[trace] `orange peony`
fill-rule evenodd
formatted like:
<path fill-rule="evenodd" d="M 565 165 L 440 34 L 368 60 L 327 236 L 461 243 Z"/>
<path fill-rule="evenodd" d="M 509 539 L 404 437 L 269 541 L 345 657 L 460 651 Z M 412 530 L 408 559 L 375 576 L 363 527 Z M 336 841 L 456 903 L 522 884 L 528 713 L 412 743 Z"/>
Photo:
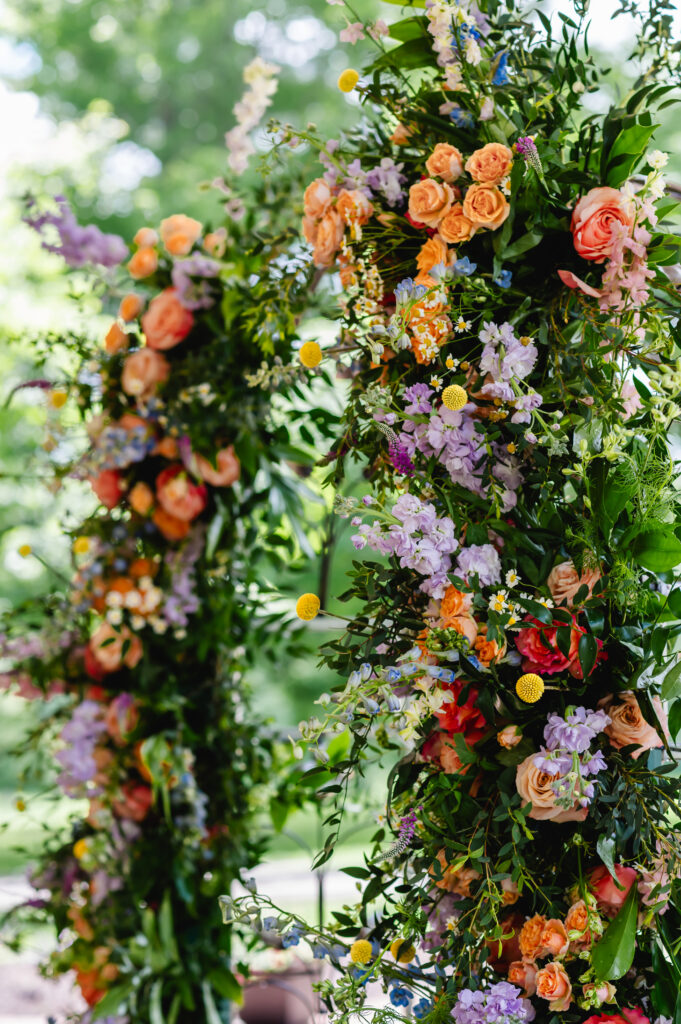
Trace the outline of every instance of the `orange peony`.
<path fill-rule="evenodd" d="M 572 1001 L 572 986 L 568 975 L 562 964 L 558 962 L 551 962 L 539 971 L 536 976 L 536 995 L 549 1001 L 549 1009 L 553 1012 L 562 1012 L 568 1009 Z"/>
<path fill-rule="evenodd" d="M 497 184 L 511 172 L 513 161 L 513 153 L 507 146 L 497 143 L 489 143 L 473 153 L 466 162 L 465 169 L 475 181 L 482 184 L 493 185 Z"/>
<path fill-rule="evenodd" d="M 127 265 L 128 270 L 131 276 L 136 279 L 142 279 L 151 276 L 156 270 L 158 266 L 158 254 L 154 248 L 146 247 L 142 247 L 136 251 Z"/>
<path fill-rule="evenodd" d="M 126 394 L 145 400 L 154 395 L 159 384 L 166 383 L 170 373 L 170 365 L 163 356 L 152 348 L 145 347 L 130 354 L 125 360 L 121 378 L 121 387 Z"/>
<path fill-rule="evenodd" d="M 183 306 L 179 300 L 175 289 L 171 287 L 165 289 L 152 300 L 147 310 L 141 319 L 141 325 L 145 335 L 147 344 L 151 348 L 157 350 L 166 350 L 172 348 L 183 340 L 191 330 L 194 322 L 194 318 L 191 312 Z"/>
<path fill-rule="evenodd" d="M 202 224 L 198 221 L 183 214 L 177 214 L 162 220 L 160 227 L 161 238 L 168 252 L 173 255 L 187 255 L 201 236 Z"/>
<path fill-rule="evenodd" d="M 467 241 L 475 234 L 475 228 L 472 221 L 465 215 L 463 206 L 459 203 L 455 203 L 447 214 L 442 220 L 438 226 L 438 231 L 441 238 L 449 244 L 454 245 Z"/>
<path fill-rule="evenodd" d="M 459 150 L 449 143 L 438 143 L 426 161 L 426 168 L 429 175 L 440 178 L 445 182 L 452 184 L 463 172 L 463 157 Z"/>
<path fill-rule="evenodd" d="M 314 247 L 313 254 L 315 264 L 319 269 L 331 266 L 342 241 L 344 232 L 344 223 L 336 209 L 330 209 L 316 227 L 313 243 Z"/>
<path fill-rule="evenodd" d="M 612 252 L 617 231 L 623 226 L 630 232 L 634 222 L 634 213 L 632 204 L 619 190 L 605 186 L 591 189 L 586 195 L 579 199 L 573 210 L 571 221 L 574 247 L 579 256 L 589 261 L 603 263 Z"/>
<path fill-rule="evenodd" d="M 409 200 L 408 213 L 413 222 L 435 228 L 451 208 L 454 197 L 451 187 L 446 183 L 441 183 L 431 178 L 427 178 L 412 185 L 409 191 Z"/>
<path fill-rule="evenodd" d="M 463 205 L 463 214 L 468 218 L 475 228 L 484 228 L 495 230 L 503 224 L 509 215 L 510 211 L 510 206 L 501 191 L 492 185 L 482 184 L 474 184 L 467 190 Z"/>

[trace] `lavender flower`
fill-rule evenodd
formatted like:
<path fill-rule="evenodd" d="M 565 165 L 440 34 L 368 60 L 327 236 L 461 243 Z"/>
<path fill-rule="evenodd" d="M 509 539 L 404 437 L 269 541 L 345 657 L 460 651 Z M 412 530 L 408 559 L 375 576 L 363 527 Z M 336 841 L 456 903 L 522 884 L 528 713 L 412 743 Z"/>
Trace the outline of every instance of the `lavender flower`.
<path fill-rule="evenodd" d="M 471 545 L 461 550 L 456 565 L 457 572 L 465 578 L 473 574 L 477 574 L 481 586 L 488 586 L 499 583 L 501 579 L 501 564 L 497 550 L 490 544 L 483 545 Z"/>
<path fill-rule="evenodd" d="M 593 711 L 580 706 L 568 711 L 565 717 L 553 713 L 548 716 L 547 723 L 544 730 L 544 738 L 548 749 L 553 750 L 562 747 L 571 752 L 583 753 L 588 750 L 592 740 L 610 724 L 610 718 L 603 710 Z"/>
<path fill-rule="evenodd" d="M 221 267 L 219 262 L 200 253 L 196 253 L 188 258 L 176 261 L 171 272 L 172 282 L 177 291 L 179 300 L 186 309 L 193 310 L 209 308 L 216 302 L 216 290 L 208 283 L 209 279 L 214 279 L 218 277 Z M 194 281 L 193 278 L 203 278 L 200 282 Z"/>
<path fill-rule="evenodd" d="M 102 705 L 93 700 L 84 700 L 75 707 L 71 720 L 63 728 L 59 736 L 66 746 L 55 754 L 55 758 L 62 766 L 63 770 L 57 778 L 57 783 L 67 796 L 74 798 L 95 795 L 100 791 L 90 785 L 98 771 L 94 756 L 94 751 L 100 736 L 106 729 Z"/>
<path fill-rule="evenodd" d="M 106 234 L 93 224 L 84 226 L 79 225 L 65 197 L 58 195 L 53 198 L 59 212 L 30 213 L 36 205 L 35 199 L 29 197 L 24 221 L 40 234 L 42 247 L 47 251 L 61 255 L 71 267 L 81 267 L 87 264 L 96 264 L 106 267 L 116 266 L 126 258 L 129 250 L 122 238 L 113 234 Z M 58 240 L 49 242 L 50 228 L 55 229 L 52 233 Z M 46 237 L 45 228 L 49 229 Z"/>
<path fill-rule="evenodd" d="M 196 593 L 196 579 L 195 566 L 204 548 L 205 528 L 199 525 L 194 528 L 185 544 L 177 550 L 170 551 L 165 558 L 165 562 L 171 574 L 171 578 L 163 608 L 163 615 L 167 622 L 175 628 L 184 628 L 188 625 L 189 617 L 199 611 L 200 603 Z"/>
<path fill-rule="evenodd" d="M 405 198 L 405 192 L 403 186 L 407 180 L 406 176 L 401 173 L 404 164 L 395 164 L 392 158 L 384 157 L 379 166 L 372 169 L 366 174 L 366 183 L 373 192 L 383 196 L 391 208 L 397 205 Z"/>
<path fill-rule="evenodd" d="M 526 164 L 530 166 L 534 169 L 538 176 L 543 178 L 543 169 L 542 165 L 535 142 L 531 136 L 524 136 L 517 139 L 515 145 L 516 150 L 523 158 Z"/>
<path fill-rule="evenodd" d="M 452 1010 L 452 1016 L 456 1024 L 524 1024 L 533 1020 L 535 1013 L 530 1001 L 522 997 L 521 990 L 507 982 L 502 981 L 483 989 L 473 991 L 465 989 L 459 993 L 457 1001 Z"/>

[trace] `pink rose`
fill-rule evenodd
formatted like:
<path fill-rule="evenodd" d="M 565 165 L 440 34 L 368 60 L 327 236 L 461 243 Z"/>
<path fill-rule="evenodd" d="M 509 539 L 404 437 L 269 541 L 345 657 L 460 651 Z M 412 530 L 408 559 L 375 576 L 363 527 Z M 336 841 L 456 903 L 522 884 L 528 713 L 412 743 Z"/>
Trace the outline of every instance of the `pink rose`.
<path fill-rule="evenodd" d="M 189 522 L 197 517 L 205 508 L 207 497 L 206 487 L 202 485 L 197 485 L 192 482 L 183 466 L 179 464 L 169 466 L 159 474 L 156 480 L 156 496 L 163 510 L 172 517 L 183 522 Z"/>
<path fill-rule="evenodd" d="M 650 1024 L 649 1018 L 644 1015 L 640 1008 L 629 1008 L 621 1010 L 618 1014 L 609 1014 L 593 1015 L 586 1019 L 582 1024 Z"/>
<path fill-rule="evenodd" d="M 651 749 L 662 747 L 664 744 L 656 729 L 645 720 L 635 694 L 630 691 L 624 691 L 615 695 L 611 694 L 599 701 L 599 707 L 603 708 L 610 717 L 611 721 L 604 731 L 613 747 L 617 749 L 636 744 L 637 748 L 630 755 L 637 760 L 643 753 Z M 659 697 L 653 695 L 652 703 L 658 719 L 667 737 L 668 733 L 667 718 Z"/>
<path fill-rule="evenodd" d="M 592 870 L 589 875 L 589 885 L 596 898 L 599 909 L 610 918 L 614 917 L 626 899 L 632 886 L 637 881 L 637 872 L 632 868 L 617 863 L 615 870 L 619 887 L 612 877 L 607 867 L 602 865 Z"/>
<path fill-rule="evenodd" d="M 631 203 L 619 190 L 606 186 L 593 188 L 577 202 L 572 214 L 571 225 L 575 250 L 583 259 L 601 263 L 611 254 L 615 237 L 614 226 L 622 224 L 631 229 L 635 220 Z"/>
<path fill-rule="evenodd" d="M 565 561 L 554 567 L 549 575 L 547 582 L 552 597 L 556 605 L 561 605 L 564 601 L 570 609 L 572 608 L 575 596 L 582 585 L 586 585 L 588 589 L 587 597 L 591 596 L 593 588 L 600 578 L 601 574 L 599 568 L 585 568 L 582 573 L 578 574 L 572 561 Z"/>
<path fill-rule="evenodd" d="M 121 385 L 124 392 L 129 395 L 143 399 L 148 399 L 154 394 L 159 384 L 163 383 L 168 379 L 170 372 L 170 366 L 166 359 L 152 348 L 146 347 L 132 353 L 125 359 L 121 379 Z"/>
<path fill-rule="evenodd" d="M 89 478 L 90 485 L 100 502 L 110 509 L 114 508 L 119 502 L 124 492 L 124 487 L 120 473 L 117 470 L 110 469 L 101 471 L 96 477 Z"/>
<path fill-rule="evenodd" d="M 149 347 L 156 350 L 167 350 L 181 342 L 188 334 L 192 328 L 194 321 L 192 313 L 181 304 L 174 288 L 166 288 L 150 302 L 148 309 L 141 318 L 141 324 Z"/>

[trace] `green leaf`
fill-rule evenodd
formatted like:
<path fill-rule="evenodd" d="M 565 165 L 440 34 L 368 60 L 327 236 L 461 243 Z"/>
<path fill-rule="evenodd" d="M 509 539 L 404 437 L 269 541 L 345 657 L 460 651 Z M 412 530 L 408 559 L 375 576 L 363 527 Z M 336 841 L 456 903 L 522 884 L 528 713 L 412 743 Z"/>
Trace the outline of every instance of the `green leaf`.
<path fill-rule="evenodd" d="M 612 878 L 616 880 L 616 876 L 614 864 L 614 859 L 616 851 L 616 844 L 614 836 L 608 835 L 601 835 L 598 840 L 596 845 L 597 851 L 603 863 L 607 868 Z"/>
<path fill-rule="evenodd" d="M 600 940 L 594 945 L 591 955 L 591 961 L 598 979 L 602 981 L 621 979 L 632 965 L 635 953 L 638 910 L 638 894 L 636 886 L 632 885 L 626 900 L 617 915 L 608 926 Z"/>
<path fill-rule="evenodd" d="M 668 717 L 668 725 L 670 734 L 673 741 L 681 731 L 681 701 L 675 701 L 671 706 Z"/>
<path fill-rule="evenodd" d="M 208 975 L 208 979 L 212 987 L 224 998 L 239 1005 L 243 1005 L 243 990 L 236 978 L 229 969 L 219 967 L 210 971 Z"/>
<path fill-rule="evenodd" d="M 370 873 L 367 869 L 359 867 L 340 868 L 341 872 L 353 878 L 364 880 L 370 877 Z"/>
<path fill-rule="evenodd" d="M 391 37 L 403 42 L 423 37 L 427 31 L 427 19 L 422 16 L 414 16 L 390 25 L 390 29 L 389 33 Z"/>
<path fill-rule="evenodd" d="M 500 255 L 503 260 L 512 261 L 529 250 L 537 246 L 542 240 L 542 234 L 534 231 L 529 231 L 505 248 Z"/>
<path fill-rule="evenodd" d="M 406 69 L 418 68 L 430 65 L 432 58 L 432 52 L 426 37 L 409 40 L 381 55 L 371 66 L 370 70 L 374 70 L 395 67 Z"/>
<path fill-rule="evenodd" d="M 584 679 L 588 678 L 594 667 L 598 653 L 598 644 L 596 638 L 589 633 L 585 633 L 580 638 L 578 648 L 578 656 Z"/>
<path fill-rule="evenodd" d="M 681 660 L 670 669 L 666 675 L 661 688 L 661 696 L 663 700 L 672 700 L 681 694 Z"/>
<path fill-rule="evenodd" d="M 111 988 L 96 1006 L 92 1012 L 94 1020 L 100 1019 L 105 1016 L 116 1015 L 124 1008 L 124 1004 L 133 987 L 132 983 L 125 983 Z"/>
<path fill-rule="evenodd" d="M 206 1015 L 206 1024 L 224 1024 L 215 1004 L 210 984 L 205 978 L 201 985 L 202 996 Z"/>
<path fill-rule="evenodd" d="M 625 182 L 645 152 L 652 136 L 659 125 L 647 125 L 639 123 L 634 123 L 620 132 L 615 139 L 607 157 L 606 172 L 606 185 L 617 188 Z"/>
<path fill-rule="evenodd" d="M 152 984 L 150 992 L 149 1011 L 150 1024 L 166 1024 L 162 1009 L 162 995 L 163 979 L 158 979 Z"/>
<path fill-rule="evenodd" d="M 651 530 L 640 534 L 636 537 L 632 546 L 632 550 L 635 560 L 644 568 L 656 573 L 665 572 L 673 568 L 681 562 L 681 542 L 671 530 L 668 532 L 664 530 Z"/>

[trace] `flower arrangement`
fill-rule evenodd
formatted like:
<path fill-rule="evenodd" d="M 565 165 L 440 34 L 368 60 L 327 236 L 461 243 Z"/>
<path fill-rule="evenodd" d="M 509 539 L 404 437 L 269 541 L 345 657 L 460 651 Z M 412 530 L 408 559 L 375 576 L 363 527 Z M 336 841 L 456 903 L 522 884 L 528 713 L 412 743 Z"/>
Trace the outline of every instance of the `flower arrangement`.
<path fill-rule="evenodd" d="M 357 555 L 344 598 L 357 610 L 341 637 L 323 648 L 324 660 L 348 680 L 324 699 L 303 733 L 321 763 L 321 798 L 331 801 L 320 865 L 333 854 L 349 787 L 370 760 L 389 759 L 385 815 L 362 865 L 348 869 L 363 891 L 323 935 L 292 914 L 276 917 L 280 929 L 308 939 L 338 970 L 320 989 L 335 1021 L 376 1012 L 379 1019 L 441 1021 L 662 1022 L 680 1017 L 681 862 L 676 738 L 681 728 L 678 455 L 678 239 L 670 220 L 678 204 L 662 177 L 666 156 L 651 148 L 658 108 L 680 77 L 664 4 L 618 5 L 640 19 L 635 52 L 642 77 L 607 115 L 591 113 L 582 96 L 599 88 L 602 74 L 587 47 L 588 3 L 574 0 L 571 13 L 551 19 L 519 1 L 424 0 L 380 32 L 353 21 L 349 42 L 365 33 L 375 41 L 378 56 L 364 74 L 343 72 L 338 87 L 357 92 L 368 117 L 340 141 L 297 132 L 319 151 L 324 173 L 305 190 L 303 230 L 313 264 L 339 277 L 339 343 L 333 354 L 353 381 L 330 479 L 337 486 L 350 459 L 362 462 L 371 490 L 360 501 L 337 495 L 336 511 L 352 520 Z M 260 928 L 265 896 L 224 902 L 229 915 Z M 328 767 L 326 748 L 348 733 L 347 758 Z M 369 982 L 379 982 L 390 1005 L 372 1008 Z"/>

